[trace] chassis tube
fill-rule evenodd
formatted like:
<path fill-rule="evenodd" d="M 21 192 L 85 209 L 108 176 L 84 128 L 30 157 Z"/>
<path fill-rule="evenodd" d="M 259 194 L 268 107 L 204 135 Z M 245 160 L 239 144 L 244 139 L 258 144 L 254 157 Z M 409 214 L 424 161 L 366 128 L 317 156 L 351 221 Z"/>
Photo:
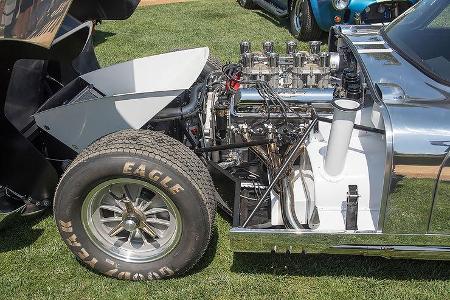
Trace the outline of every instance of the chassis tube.
<path fill-rule="evenodd" d="M 273 189 L 281 177 L 285 172 L 288 167 L 298 156 L 298 152 L 305 141 L 309 134 L 316 125 L 318 121 L 316 117 L 309 125 L 305 133 L 302 137 L 298 142 L 287 158 L 283 163 L 280 169 L 270 184 L 267 190 L 259 200 L 256 206 L 250 214 L 246 221 L 244 223 L 242 227 L 246 227 L 254 216 L 256 212 L 260 207 L 265 199 Z"/>

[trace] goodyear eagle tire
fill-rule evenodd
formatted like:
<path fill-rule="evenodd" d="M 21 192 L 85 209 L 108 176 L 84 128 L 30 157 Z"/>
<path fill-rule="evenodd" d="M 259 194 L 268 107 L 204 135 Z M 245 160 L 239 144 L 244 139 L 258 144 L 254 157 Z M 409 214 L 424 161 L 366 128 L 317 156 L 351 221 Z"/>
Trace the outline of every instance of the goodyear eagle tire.
<path fill-rule="evenodd" d="M 181 143 L 161 133 L 148 131 L 126 130 L 106 136 L 94 143 L 80 154 L 68 168 L 60 181 L 55 195 L 54 212 L 58 229 L 64 241 L 81 262 L 100 273 L 121 279 L 136 280 L 144 280 L 165 278 L 182 274 L 195 265 L 204 253 L 210 240 L 216 207 L 213 184 L 209 174 L 200 159 Z"/>

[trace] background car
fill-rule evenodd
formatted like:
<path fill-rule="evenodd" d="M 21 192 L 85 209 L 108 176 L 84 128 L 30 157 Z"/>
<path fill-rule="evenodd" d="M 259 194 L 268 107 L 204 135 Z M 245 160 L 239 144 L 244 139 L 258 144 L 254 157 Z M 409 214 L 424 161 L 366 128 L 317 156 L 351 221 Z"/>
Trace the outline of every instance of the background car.
<path fill-rule="evenodd" d="M 293 36 L 302 40 L 314 40 L 319 39 L 323 31 L 328 31 L 331 26 L 338 24 L 364 24 L 383 23 L 390 22 L 401 14 L 418 1 L 416 0 L 398 0 L 394 1 L 384 0 L 237 0 L 242 7 L 249 9 L 259 7 L 278 18 L 288 18 L 290 30 Z"/>

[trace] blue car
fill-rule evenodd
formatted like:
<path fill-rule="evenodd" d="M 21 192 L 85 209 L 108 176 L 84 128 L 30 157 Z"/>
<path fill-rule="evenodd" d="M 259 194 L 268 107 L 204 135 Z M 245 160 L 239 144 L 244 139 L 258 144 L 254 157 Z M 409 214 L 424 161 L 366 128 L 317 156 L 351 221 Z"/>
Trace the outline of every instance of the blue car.
<path fill-rule="evenodd" d="M 291 33 L 297 38 L 303 40 L 315 40 L 319 39 L 323 31 L 328 31 L 331 26 L 338 24 L 362 24 L 385 23 L 391 21 L 401 14 L 419 0 L 313 0 L 237 0 L 242 7 L 251 9 L 259 7 L 278 18 L 289 18 L 289 24 Z"/>

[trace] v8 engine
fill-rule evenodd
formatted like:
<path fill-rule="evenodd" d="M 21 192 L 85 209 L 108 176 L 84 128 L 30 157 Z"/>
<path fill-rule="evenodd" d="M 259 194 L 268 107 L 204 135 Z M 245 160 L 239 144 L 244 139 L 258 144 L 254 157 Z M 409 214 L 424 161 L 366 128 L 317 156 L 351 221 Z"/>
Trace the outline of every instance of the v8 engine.
<path fill-rule="evenodd" d="M 360 193 L 381 193 L 382 181 L 368 180 L 368 164 L 380 164 L 384 158 L 381 151 L 369 157 L 370 150 L 361 148 L 370 144 L 372 149 L 378 150 L 385 146 L 381 140 L 382 124 L 371 122 L 377 118 L 370 94 L 366 91 L 364 79 L 352 54 L 346 47 L 339 47 L 337 52 L 323 52 L 319 41 L 309 42 L 309 51 L 298 51 L 296 42 L 287 42 L 285 54 L 276 53 L 273 42 L 263 42 L 261 52 L 253 52 L 250 42 L 245 41 L 240 44 L 240 62 L 223 66 L 222 70 L 211 73 L 206 83 L 207 97 L 204 113 L 203 136 L 209 159 L 239 179 L 240 193 L 238 202 L 240 226 L 252 226 L 256 228 L 274 228 L 281 226 L 297 229 L 347 230 L 360 228 L 374 229 L 376 225 L 375 216 L 380 211 L 376 204 L 369 203 L 369 195 L 365 194 L 366 204 Z M 358 221 L 357 211 L 367 213 L 368 221 Z M 346 204 L 351 193 L 359 200 L 354 204 Z M 376 184 L 380 186 L 379 192 L 373 188 Z M 360 205 L 359 210 L 355 208 L 351 205 Z M 358 148 L 362 151 L 352 151 Z"/>

